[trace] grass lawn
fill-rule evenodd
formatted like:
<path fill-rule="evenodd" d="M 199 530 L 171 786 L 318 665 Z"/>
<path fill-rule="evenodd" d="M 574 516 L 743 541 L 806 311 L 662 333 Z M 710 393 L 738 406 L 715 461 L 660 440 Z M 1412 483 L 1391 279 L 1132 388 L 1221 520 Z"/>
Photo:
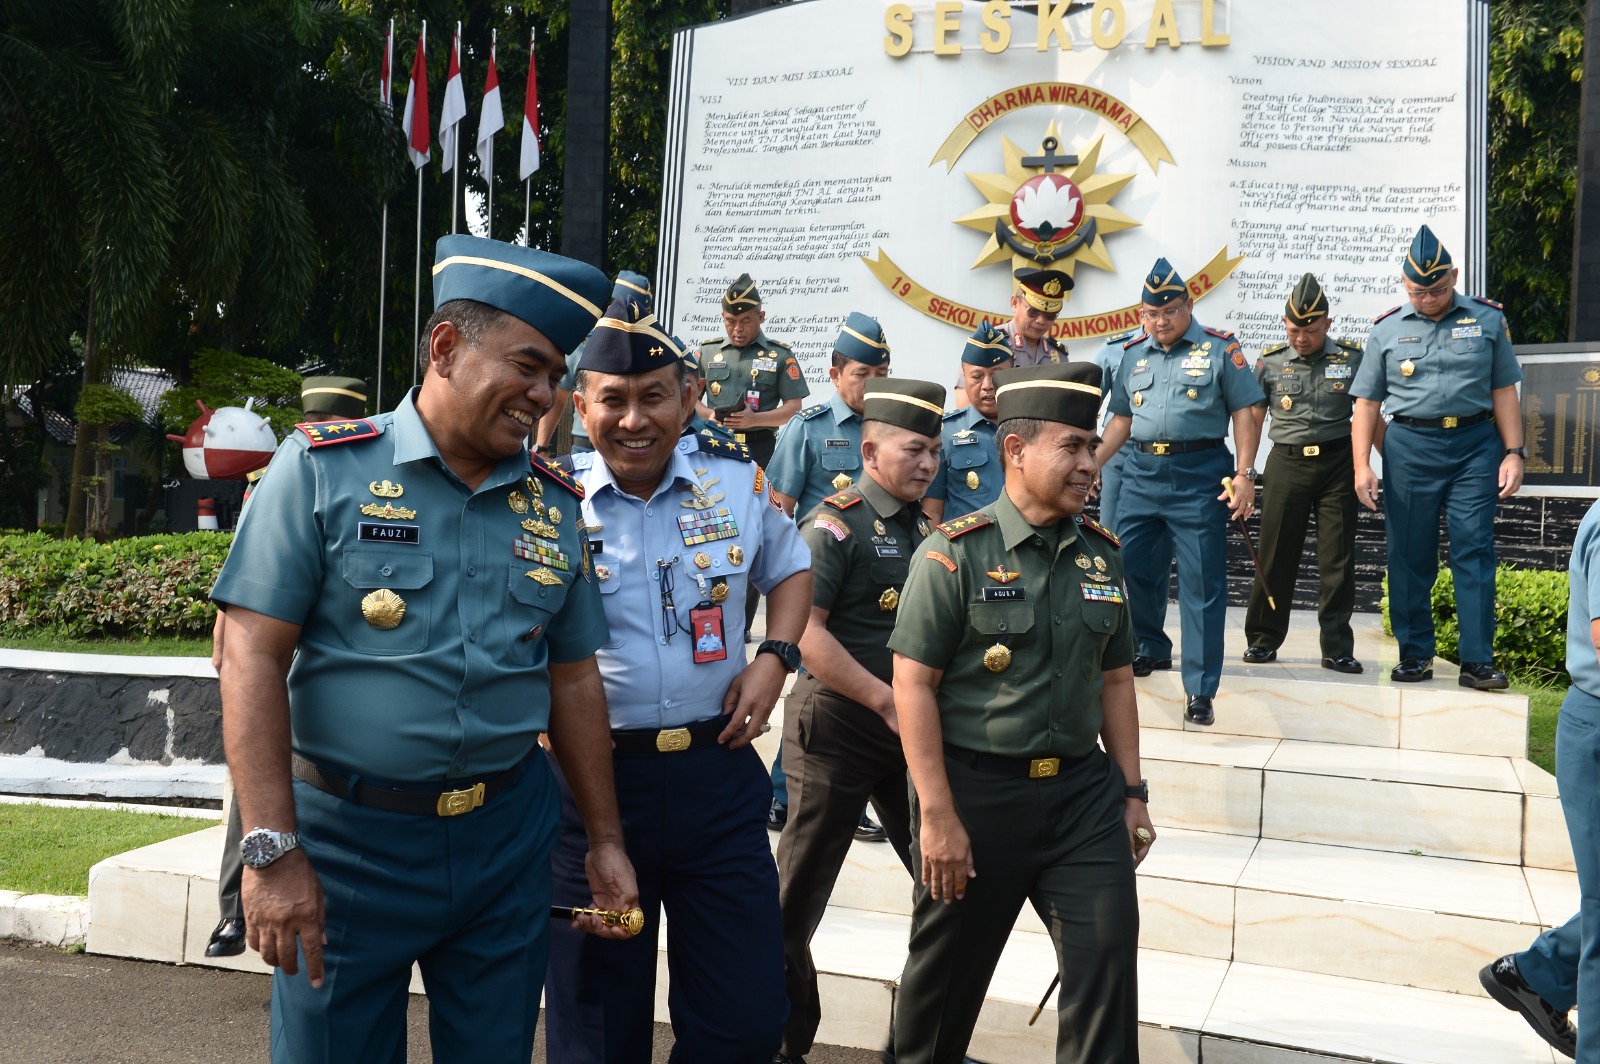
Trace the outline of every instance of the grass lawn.
<path fill-rule="evenodd" d="M 89 868 L 102 859 L 146 845 L 213 826 L 212 820 L 166 815 L 21 804 L 0 804 L 0 889 L 54 895 L 87 895 Z"/>
<path fill-rule="evenodd" d="M 0 638 L 0 646 L 7 649 L 142 656 L 192 656 L 209 658 L 212 651 L 212 640 L 209 633 L 202 637 L 168 637 L 134 640 L 95 639 L 89 640 L 55 635 L 47 631 L 36 635 L 26 636 L 11 636 Z"/>
<path fill-rule="evenodd" d="M 1566 692 L 1566 685 L 1535 686 L 1518 683 L 1513 686 L 1515 690 L 1526 695 L 1529 700 L 1529 723 L 1528 758 L 1536 764 L 1550 772 L 1555 772 L 1554 760 L 1556 728 L 1560 706 Z"/>

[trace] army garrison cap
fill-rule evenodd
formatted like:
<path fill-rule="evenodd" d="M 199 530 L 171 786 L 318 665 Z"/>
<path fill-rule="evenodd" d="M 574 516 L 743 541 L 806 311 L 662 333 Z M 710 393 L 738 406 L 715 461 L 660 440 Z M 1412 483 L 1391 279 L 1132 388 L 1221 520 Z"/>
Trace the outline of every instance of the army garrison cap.
<path fill-rule="evenodd" d="M 889 362 L 890 352 L 882 327 L 876 320 L 861 312 L 852 312 L 840 332 L 834 344 L 834 351 L 848 358 L 869 366 L 879 366 Z"/>
<path fill-rule="evenodd" d="M 619 299 L 612 302 L 589 336 L 578 365 L 577 370 L 627 376 L 644 374 L 675 364 L 682 356 L 682 350 L 660 326 L 652 313 L 635 318 L 636 304 L 631 300 Z"/>
<path fill-rule="evenodd" d="M 1435 285 L 1444 279 L 1453 265 L 1450 254 L 1426 224 L 1419 228 L 1409 248 L 1403 268 L 1404 277 L 1424 287 Z"/>
<path fill-rule="evenodd" d="M 1158 259 L 1145 279 L 1142 292 L 1142 303 L 1148 306 L 1163 306 L 1171 302 L 1188 298 L 1189 291 L 1185 281 L 1164 257 Z"/>
<path fill-rule="evenodd" d="M 1016 418 L 1052 421 L 1095 431 L 1101 400 L 1101 370 L 1091 362 L 1064 362 L 1000 371 L 995 376 L 999 423 Z"/>
<path fill-rule="evenodd" d="M 515 316 L 545 335 L 564 353 L 570 353 L 588 335 L 607 300 L 610 285 L 602 272 L 585 263 L 528 247 L 467 235 L 450 235 L 437 241 L 433 280 L 435 308 L 459 298 L 483 303 Z"/>
<path fill-rule="evenodd" d="M 356 378 L 337 376 L 312 376 L 304 379 L 301 392 L 302 410 L 319 413 L 326 413 L 335 417 L 348 418 L 365 417 L 367 412 L 368 388 L 366 381 Z"/>
<path fill-rule="evenodd" d="M 743 273 L 729 286 L 722 299 L 722 307 L 724 311 L 735 315 L 759 308 L 761 304 L 761 298 L 754 281 L 748 273 Z"/>
<path fill-rule="evenodd" d="M 962 363 L 984 367 L 993 367 L 1012 360 L 1014 356 L 1006 335 L 986 321 L 980 324 L 966 343 L 961 358 Z"/>
<path fill-rule="evenodd" d="M 1308 272 L 1301 279 L 1292 292 L 1286 304 L 1285 316 L 1290 324 L 1302 327 L 1313 325 L 1318 320 L 1327 318 L 1329 311 L 1329 304 L 1326 294 L 1315 276 Z"/>
<path fill-rule="evenodd" d="M 940 435 L 946 392 L 943 386 L 935 383 L 896 377 L 870 379 L 866 382 L 863 404 L 862 420 L 883 422 L 905 428 L 924 436 L 936 438 Z"/>
<path fill-rule="evenodd" d="M 1063 305 L 1065 293 L 1074 287 L 1074 280 L 1064 272 L 1047 269 L 1017 269 L 1013 275 L 1019 286 L 1021 295 L 1029 305 L 1045 313 L 1058 313 Z"/>
<path fill-rule="evenodd" d="M 615 279 L 612 291 L 612 299 L 631 298 L 643 307 L 643 313 L 653 312 L 654 308 L 653 294 L 649 278 L 642 274 L 622 269 Z"/>

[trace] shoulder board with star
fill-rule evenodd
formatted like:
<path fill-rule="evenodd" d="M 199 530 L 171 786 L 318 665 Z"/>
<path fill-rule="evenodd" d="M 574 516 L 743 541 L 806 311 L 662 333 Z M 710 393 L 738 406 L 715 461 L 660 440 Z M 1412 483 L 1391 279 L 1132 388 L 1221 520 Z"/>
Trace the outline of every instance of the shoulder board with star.
<path fill-rule="evenodd" d="M 541 473 L 582 500 L 586 496 L 585 488 L 565 469 L 546 461 L 543 457 L 535 453 L 530 456 L 531 465 L 535 472 Z"/>
<path fill-rule="evenodd" d="M 1107 337 L 1104 342 L 1106 345 L 1123 343 L 1133 338 L 1139 330 L 1130 330 L 1125 332 Z"/>
<path fill-rule="evenodd" d="M 725 343 L 725 337 L 721 336 L 714 336 L 703 339 L 699 343 L 702 351 L 710 351 L 721 348 Z"/>
<path fill-rule="evenodd" d="M 1135 337 L 1123 345 L 1124 350 L 1128 350 L 1135 345 L 1145 340 L 1148 336 L 1148 332 L 1140 331 Z"/>
<path fill-rule="evenodd" d="M 805 408 L 800 411 L 797 416 L 804 420 L 810 420 L 824 413 L 828 408 L 828 404 L 824 403 Z"/>
<path fill-rule="evenodd" d="M 708 428 L 695 434 L 699 452 L 713 454 L 727 458 L 748 462 L 753 461 L 746 445 L 735 440 L 722 437 Z"/>
<path fill-rule="evenodd" d="M 842 511 L 861 502 L 863 498 L 859 492 L 845 491 L 824 498 L 824 503 Z"/>
<path fill-rule="evenodd" d="M 943 522 L 936 527 L 949 539 L 953 540 L 978 528 L 986 526 L 992 523 L 989 517 L 980 512 L 974 512 L 950 521 Z"/>
<path fill-rule="evenodd" d="M 1481 296 L 1475 296 L 1471 299 L 1477 303 L 1491 308 L 1500 311 L 1504 310 L 1503 304 Z"/>
<path fill-rule="evenodd" d="M 1044 345 L 1058 350 L 1063 354 L 1067 354 L 1067 347 L 1062 341 L 1052 335 L 1047 333 L 1043 339 Z"/>
<path fill-rule="evenodd" d="M 1117 535 L 1107 528 L 1088 518 L 1083 518 L 1081 523 L 1083 527 L 1096 533 L 1109 541 L 1116 547 L 1120 549 L 1121 543 Z"/>
<path fill-rule="evenodd" d="M 968 408 L 957 407 L 946 409 L 941 416 L 941 421 L 949 421 L 958 419 L 963 415 Z"/>
<path fill-rule="evenodd" d="M 1210 327 L 1204 327 L 1204 332 L 1209 335 L 1222 339 L 1231 341 L 1235 339 L 1235 334 L 1226 330 L 1222 330 Z"/>
<path fill-rule="evenodd" d="M 355 419 L 343 421 L 296 424 L 296 429 L 304 434 L 313 448 L 378 437 L 382 432 L 368 419 Z"/>
<path fill-rule="evenodd" d="M 1263 348 L 1261 352 L 1262 356 L 1273 356 L 1289 348 L 1289 343 L 1279 343 Z"/>
<path fill-rule="evenodd" d="M 768 338 L 767 342 L 770 346 L 778 348 L 788 352 L 792 350 L 791 345 L 785 341 Z"/>
<path fill-rule="evenodd" d="M 1352 352 L 1359 353 L 1364 351 L 1363 345 L 1357 341 L 1339 339 L 1335 341 L 1336 346 Z"/>
<path fill-rule="evenodd" d="M 1401 310 L 1403 305 L 1398 305 L 1373 318 L 1373 324 L 1380 322 L 1386 318 Z"/>

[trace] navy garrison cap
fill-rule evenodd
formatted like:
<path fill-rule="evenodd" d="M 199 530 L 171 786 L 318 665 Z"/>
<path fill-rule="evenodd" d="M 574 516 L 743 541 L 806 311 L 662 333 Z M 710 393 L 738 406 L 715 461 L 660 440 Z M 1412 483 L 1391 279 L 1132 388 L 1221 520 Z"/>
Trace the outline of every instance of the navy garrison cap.
<path fill-rule="evenodd" d="M 852 312 L 840 332 L 834 344 L 834 350 L 845 357 L 869 366 L 879 366 L 889 362 L 890 351 L 882 327 L 876 320 L 861 312 Z"/>
<path fill-rule="evenodd" d="M 1000 371 L 995 376 L 999 423 L 1016 418 L 1053 421 L 1093 431 L 1096 427 L 1101 401 L 1101 371 L 1093 362 L 1063 362 Z"/>
<path fill-rule="evenodd" d="M 962 363 L 984 367 L 994 367 L 1013 360 L 1013 353 L 1006 335 L 987 321 L 980 324 L 966 343 L 961 358 Z"/>
<path fill-rule="evenodd" d="M 1187 284 L 1172 265 L 1163 257 L 1158 259 L 1145 279 L 1142 294 L 1142 303 L 1148 306 L 1163 306 L 1173 301 L 1187 298 L 1189 294 Z"/>
<path fill-rule="evenodd" d="M 643 313 L 651 313 L 654 309 L 653 294 L 649 278 L 642 274 L 626 270 L 619 272 L 615 280 L 612 292 L 612 299 L 630 298 L 643 307 Z"/>
<path fill-rule="evenodd" d="M 607 299 L 610 283 L 602 272 L 585 263 L 529 247 L 466 235 L 451 235 L 438 240 L 433 275 L 434 301 L 436 308 L 450 301 L 464 299 L 483 303 L 515 316 L 545 335 L 564 353 L 573 351 L 593 328 Z"/>
<path fill-rule="evenodd" d="M 682 356 L 682 350 L 660 326 L 652 313 L 635 318 L 636 305 L 629 300 L 614 300 L 596 324 L 579 359 L 578 370 L 628 376 L 648 373 L 676 363 Z"/>
<path fill-rule="evenodd" d="M 1453 265 L 1450 255 L 1426 224 L 1419 228 L 1409 248 L 1403 268 L 1405 278 L 1425 287 L 1434 285 L 1444 280 Z"/>
<path fill-rule="evenodd" d="M 905 428 L 924 436 L 936 438 L 940 435 L 946 392 L 943 386 L 935 383 L 896 377 L 870 379 L 866 383 L 863 402 L 862 422 L 877 421 Z"/>
<path fill-rule="evenodd" d="M 1286 305 L 1285 316 L 1290 324 L 1300 327 L 1313 325 L 1316 321 L 1327 318 L 1329 311 L 1329 303 L 1325 292 L 1315 276 L 1308 272 L 1302 278 L 1291 293 Z"/>

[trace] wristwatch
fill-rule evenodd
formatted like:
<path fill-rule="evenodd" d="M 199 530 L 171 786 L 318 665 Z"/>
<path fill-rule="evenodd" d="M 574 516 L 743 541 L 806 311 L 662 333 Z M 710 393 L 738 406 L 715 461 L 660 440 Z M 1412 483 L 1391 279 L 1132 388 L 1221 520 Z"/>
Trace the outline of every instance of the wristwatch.
<path fill-rule="evenodd" d="M 771 639 L 761 642 L 756 650 L 757 655 L 764 653 L 771 653 L 779 657 L 788 672 L 797 672 L 801 666 L 801 656 L 799 648 L 791 643 Z"/>
<path fill-rule="evenodd" d="M 1515 455 L 1525 459 L 1527 458 L 1527 451 L 1525 446 L 1519 446 L 1515 447 L 1509 447 L 1504 449 L 1504 456 L 1508 456 Z"/>
<path fill-rule="evenodd" d="M 1245 478 L 1254 484 L 1259 478 L 1259 472 L 1252 467 L 1247 468 L 1236 471 L 1237 475 Z"/>
<path fill-rule="evenodd" d="M 240 844 L 241 857 L 245 863 L 258 870 L 266 867 L 290 851 L 300 847 L 300 838 L 297 832 L 282 832 L 256 827 L 242 837 Z"/>
<path fill-rule="evenodd" d="M 1148 804 L 1149 800 L 1149 790 L 1148 781 L 1143 779 L 1136 785 L 1129 785 L 1125 787 L 1125 798 L 1133 799 L 1137 799 Z"/>

